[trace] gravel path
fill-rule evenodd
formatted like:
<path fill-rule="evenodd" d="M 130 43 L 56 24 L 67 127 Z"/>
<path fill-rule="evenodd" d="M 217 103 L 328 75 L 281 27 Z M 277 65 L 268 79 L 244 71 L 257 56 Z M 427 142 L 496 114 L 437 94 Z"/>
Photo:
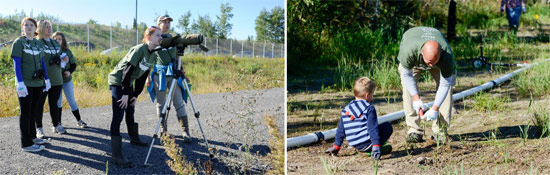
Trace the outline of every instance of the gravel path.
<path fill-rule="evenodd" d="M 103 106 L 84 109 L 80 109 L 83 120 L 87 122 L 90 128 L 83 129 L 76 127 L 76 122 L 69 110 L 63 111 L 62 122 L 68 133 L 64 135 L 54 134 L 51 129 L 51 117 L 45 112 L 43 121 L 45 134 L 50 139 L 50 143 L 46 145 L 46 150 L 36 153 L 28 153 L 21 150 L 19 127 L 19 117 L 0 118 L 0 166 L 0 174 L 50 174 L 54 173 L 71 174 L 94 174 L 105 173 L 108 167 L 109 174 L 174 174 L 165 161 L 170 159 L 156 140 L 146 168 L 142 166 L 147 154 L 148 147 L 141 147 L 130 145 L 125 122 L 120 126 L 123 139 L 123 155 L 133 163 L 133 168 L 120 168 L 110 161 L 110 142 L 109 129 L 112 116 L 111 106 Z M 213 166 L 215 174 L 227 174 L 242 166 L 239 162 L 244 162 L 243 153 L 239 150 L 243 144 L 248 144 L 251 152 L 264 156 L 269 152 L 268 143 L 269 137 L 263 116 L 269 115 L 276 118 L 279 130 L 283 132 L 284 112 L 284 87 L 264 90 L 255 90 L 226 93 L 218 93 L 194 95 L 194 100 L 201 115 L 200 120 L 209 144 L 217 150 L 216 156 L 218 159 Z M 182 147 L 183 153 L 197 167 L 201 166 L 197 160 L 204 162 L 208 160 L 208 153 L 195 117 L 190 116 L 189 120 L 193 142 L 187 145 L 181 141 L 181 130 L 178 126 L 173 107 L 169 116 L 168 132 L 176 136 L 176 143 Z M 141 139 L 147 142 L 151 141 L 158 119 L 154 105 L 149 100 L 137 103 L 135 118 L 139 126 Z M 255 161 L 250 168 L 254 170 L 266 169 L 266 165 L 260 161 Z M 189 114 L 193 113 L 190 103 L 186 107 Z"/>

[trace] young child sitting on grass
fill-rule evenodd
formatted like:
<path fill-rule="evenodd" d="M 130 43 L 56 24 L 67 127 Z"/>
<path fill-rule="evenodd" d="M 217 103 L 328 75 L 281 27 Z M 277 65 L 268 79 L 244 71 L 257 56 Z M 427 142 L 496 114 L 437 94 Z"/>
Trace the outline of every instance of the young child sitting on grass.
<path fill-rule="evenodd" d="M 374 91 L 377 85 L 373 81 L 366 77 L 360 77 L 355 82 L 353 87 L 355 99 L 342 109 L 341 118 L 337 130 L 333 147 L 329 148 L 325 153 L 337 155 L 343 142 L 343 139 L 346 138 L 349 144 L 361 152 L 371 152 L 371 157 L 375 159 L 380 159 L 381 153 L 380 144 L 386 142 L 394 131 L 389 121 L 378 126 L 377 114 L 374 106 L 369 103 L 373 100 Z M 391 152 L 391 145 L 384 145 L 384 153 L 388 153 Z"/>

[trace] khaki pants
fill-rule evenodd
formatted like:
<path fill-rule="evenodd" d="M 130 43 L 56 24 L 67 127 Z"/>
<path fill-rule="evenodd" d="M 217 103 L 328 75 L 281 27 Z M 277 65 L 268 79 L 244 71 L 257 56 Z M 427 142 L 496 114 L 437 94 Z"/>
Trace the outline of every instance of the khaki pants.
<path fill-rule="evenodd" d="M 169 91 L 170 86 L 172 82 L 172 77 L 166 77 L 166 90 L 164 91 L 160 91 L 158 87 L 159 87 L 159 79 L 158 75 L 154 75 L 153 80 L 154 89 L 156 94 L 156 96 L 157 114 L 161 114 L 166 97 L 166 95 Z M 173 106 L 175 107 L 177 117 L 182 117 L 187 116 L 186 110 L 185 108 L 185 104 L 182 97 L 182 89 L 176 84 L 173 92 L 174 94 L 173 102 Z"/>
<path fill-rule="evenodd" d="M 403 83 L 403 79 L 401 81 L 403 93 L 402 94 L 403 102 L 403 106 L 405 114 L 407 127 L 409 127 L 408 134 L 413 133 L 421 134 L 424 132 L 420 123 L 420 119 L 418 115 L 412 106 L 412 97 Z M 442 104 L 439 108 L 439 113 L 440 115 L 437 120 L 434 120 L 432 124 L 432 130 L 434 134 L 438 134 L 442 132 L 447 135 L 447 129 L 450 125 L 452 108 L 453 103 L 452 100 L 452 88 L 450 88 L 445 99 Z M 436 83 L 436 88 L 440 87 L 439 86 L 440 74 L 440 68 L 434 67 L 428 70 Z M 418 80 L 423 72 L 424 71 L 413 67 L 413 76 L 416 82 Z"/>

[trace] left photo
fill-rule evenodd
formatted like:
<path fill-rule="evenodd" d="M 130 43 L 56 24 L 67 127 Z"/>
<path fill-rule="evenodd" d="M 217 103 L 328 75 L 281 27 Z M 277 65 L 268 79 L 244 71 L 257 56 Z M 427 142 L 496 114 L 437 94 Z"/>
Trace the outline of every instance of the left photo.
<path fill-rule="evenodd" d="M 9 0 L 0 9 L 0 102 L 0 146 L 0 174 L 242 174 L 285 174 L 284 123 L 285 107 L 285 1 L 236 1 L 218 0 L 205 2 L 183 1 L 141 1 L 137 0 L 64 2 L 55 3 L 31 0 L 24 3 Z"/>

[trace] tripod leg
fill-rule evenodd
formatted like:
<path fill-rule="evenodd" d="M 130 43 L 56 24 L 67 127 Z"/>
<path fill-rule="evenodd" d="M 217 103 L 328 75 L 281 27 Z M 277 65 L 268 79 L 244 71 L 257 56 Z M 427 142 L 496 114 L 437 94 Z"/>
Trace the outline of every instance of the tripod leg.
<path fill-rule="evenodd" d="M 211 151 L 209 146 L 208 141 L 206 137 L 202 128 L 202 126 L 199 118 L 200 114 L 200 112 L 196 109 L 194 101 L 192 97 L 189 89 L 188 86 L 187 82 L 185 80 L 185 76 L 184 79 L 184 87 L 189 97 L 189 99 L 192 105 L 193 110 L 195 114 L 194 115 L 197 120 L 199 127 L 200 130 L 203 136 L 203 138 L 206 144 L 207 148 L 209 152 L 209 156 L 211 159 L 215 156 L 214 155 Z"/>
<path fill-rule="evenodd" d="M 176 80 L 174 79 L 173 78 L 171 85 L 170 92 L 169 90 L 168 97 L 170 98 L 166 98 L 163 109 L 161 113 L 162 114 L 166 114 L 164 117 L 165 117 L 169 116 L 167 114 L 168 114 L 167 110 L 169 110 L 169 107 L 166 107 L 171 104 L 171 99 L 173 96 L 173 89 L 175 85 Z M 149 158 L 152 147 L 156 138 L 158 138 L 158 132 L 162 121 L 165 118 L 161 117 L 158 122 L 156 127 L 155 132 L 151 141 L 144 165 L 145 167 L 147 164 L 148 158 Z"/>

